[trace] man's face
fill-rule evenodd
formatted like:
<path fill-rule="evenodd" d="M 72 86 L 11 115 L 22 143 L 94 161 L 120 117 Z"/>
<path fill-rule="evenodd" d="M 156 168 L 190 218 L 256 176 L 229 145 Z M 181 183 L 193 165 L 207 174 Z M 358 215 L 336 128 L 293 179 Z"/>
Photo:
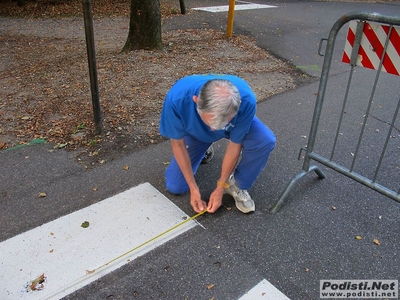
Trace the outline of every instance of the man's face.
<path fill-rule="evenodd" d="M 209 126 L 212 131 L 219 130 L 223 129 L 231 121 L 233 117 L 229 118 L 223 125 L 216 127 L 215 127 L 212 125 L 213 115 L 214 114 L 210 113 L 205 112 L 205 113 L 200 114 L 200 116 L 202 120 L 205 124 Z"/>
<path fill-rule="evenodd" d="M 233 118 L 234 116 L 231 117 L 227 120 L 226 121 L 224 125 L 218 126 L 220 128 L 216 128 L 216 127 L 212 125 L 213 115 L 214 114 L 210 113 L 205 112 L 200 114 L 199 114 L 202 120 L 205 124 L 209 126 L 212 131 L 219 130 L 223 129 Z M 198 97 L 194 95 L 193 97 L 193 101 L 197 103 L 198 101 Z"/>

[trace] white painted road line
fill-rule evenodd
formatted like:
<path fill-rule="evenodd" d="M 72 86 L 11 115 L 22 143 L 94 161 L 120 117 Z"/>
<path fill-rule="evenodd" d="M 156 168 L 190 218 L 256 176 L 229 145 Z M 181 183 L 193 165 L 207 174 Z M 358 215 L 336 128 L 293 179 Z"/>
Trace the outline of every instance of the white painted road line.
<path fill-rule="evenodd" d="M 248 292 L 240 298 L 238 300 L 271 300 L 290 300 L 287 296 L 282 293 L 274 286 L 266 280 L 264 279 L 258 284 L 254 287 Z"/>
<path fill-rule="evenodd" d="M 196 221 L 190 221 L 154 241 L 132 252 L 129 252 L 152 238 L 184 221 L 188 216 L 147 182 L 124 192 L 58 219 L 16 236 L 0 243 L 1 260 L 0 265 L 0 299 L 4 300 L 9 299 L 59 299 L 88 284 L 153 249 L 171 239 L 196 226 Z M 130 253 L 103 267 L 102 266 L 127 252 Z M 92 273 L 87 273 L 87 270 L 96 270 Z M 81 226 L 86 222 L 87 228 Z"/>
<path fill-rule="evenodd" d="M 247 4 L 243 4 L 235 5 L 235 11 L 244 10 L 261 9 L 270 8 L 274 8 L 278 6 L 276 6 L 259 4 L 249 3 L 245 3 Z M 229 5 L 224 5 L 222 6 L 200 7 L 196 8 L 191 8 L 194 10 L 205 11 L 214 13 L 221 12 L 227 12 L 229 9 Z"/>

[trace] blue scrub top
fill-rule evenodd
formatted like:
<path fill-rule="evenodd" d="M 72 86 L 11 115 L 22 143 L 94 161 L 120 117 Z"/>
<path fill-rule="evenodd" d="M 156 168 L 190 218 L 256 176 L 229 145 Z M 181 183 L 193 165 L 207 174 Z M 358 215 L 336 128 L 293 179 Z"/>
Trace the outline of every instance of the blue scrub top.
<path fill-rule="evenodd" d="M 212 143 L 225 137 L 235 143 L 242 143 L 249 130 L 256 111 L 256 97 L 248 84 L 241 78 L 231 75 L 210 75 L 192 75 L 178 80 L 172 87 L 167 94 L 162 109 L 160 121 L 160 134 L 165 137 L 178 140 L 184 138 L 185 135 L 189 135 L 200 141 L 208 143 Z M 241 99 L 241 103 L 238 111 L 236 115 L 224 129 L 212 131 L 210 127 L 203 122 L 197 111 L 197 105 L 193 100 L 193 95 L 198 96 L 201 89 L 204 84 L 211 79 L 224 79 L 229 81 L 237 87 L 239 91 Z"/>

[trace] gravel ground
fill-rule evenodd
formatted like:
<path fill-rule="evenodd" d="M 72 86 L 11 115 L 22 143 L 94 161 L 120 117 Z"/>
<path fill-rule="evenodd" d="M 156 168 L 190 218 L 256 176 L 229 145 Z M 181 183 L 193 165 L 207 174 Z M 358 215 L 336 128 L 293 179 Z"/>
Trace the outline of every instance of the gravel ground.
<path fill-rule="evenodd" d="M 87 167 L 102 163 L 151 144 L 164 140 L 158 133 L 158 120 L 164 97 L 170 86 L 178 79 L 186 75 L 198 73 L 226 73 L 238 75 L 247 80 L 260 100 L 289 89 L 295 88 L 298 83 L 306 80 L 306 76 L 299 73 L 290 65 L 256 46 L 255 40 L 247 36 L 235 36 L 227 40 L 224 32 L 209 30 L 176 30 L 163 33 L 164 51 L 158 52 L 146 51 L 120 52 L 128 34 L 129 17 L 95 17 L 94 27 L 103 130 L 102 135 L 95 135 L 94 129 L 83 19 L 78 17 L 58 18 L 0 18 L 0 54 L 2 62 L 0 66 L 0 149 L 6 149 L 21 144 L 43 141 L 54 143 L 54 148 L 64 148 L 76 152 L 76 157 Z"/>

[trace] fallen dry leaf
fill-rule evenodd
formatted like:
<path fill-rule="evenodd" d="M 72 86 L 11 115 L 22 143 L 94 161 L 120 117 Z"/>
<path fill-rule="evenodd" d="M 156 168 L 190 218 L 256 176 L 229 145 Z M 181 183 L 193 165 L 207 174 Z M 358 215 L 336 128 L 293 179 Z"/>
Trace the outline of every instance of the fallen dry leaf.
<path fill-rule="evenodd" d="M 381 244 L 379 240 L 378 239 L 374 239 L 373 242 L 374 244 L 379 245 Z"/>
<path fill-rule="evenodd" d="M 37 278 L 31 281 L 31 283 L 29 287 L 31 291 L 33 291 L 42 290 L 44 287 L 45 277 L 44 273 Z"/>
<path fill-rule="evenodd" d="M 357 235 L 356 238 L 358 240 L 362 240 L 362 236 Z"/>
<path fill-rule="evenodd" d="M 43 192 L 39 193 L 38 197 L 41 198 L 43 198 L 47 196 L 47 194 Z"/>
<path fill-rule="evenodd" d="M 127 165 L 123 167 L 124 170 L 128 170 L 129 168 L 129 166 Z"/>
<path fill-rule="evenodd" d="M 209 290 L 212 289 L 215 285 L 216 284 L 211 284 L 207 286 L 208 291 Z"/>

